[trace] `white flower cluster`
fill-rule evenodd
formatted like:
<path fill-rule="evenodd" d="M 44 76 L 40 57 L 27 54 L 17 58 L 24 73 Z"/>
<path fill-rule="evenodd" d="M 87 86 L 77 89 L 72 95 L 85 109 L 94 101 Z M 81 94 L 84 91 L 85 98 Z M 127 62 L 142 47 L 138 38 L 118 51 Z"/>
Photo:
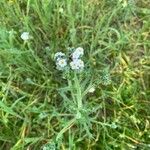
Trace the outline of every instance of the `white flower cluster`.
<path fill-rule="evenodd" d="M 70 63 L 71 69 L 74 70 L 80 70 L 80 71 L 84 69 L 84 63 L 81 59 L 81 58 L 84 54 L 84 49 L 80 47 L 79 47 L 77 48 L 76 48 L 74 52 L 72 54 L 72 61 Z"/>
<path fill-rule="evenodd" d="M 56 65 L 58 70 L 64 70 L 67 65 L 67 59 L 65 58 L 65 54 L 61 52 L 57 52 L 54 56 L 54 58 L 56 61 Z"/>
<path fill-rule="evenodd" d="M 29 40 L 31 37 L 29 33 L 30 32 L 23 32 L 21 35 L 21 39 L 25 41 Z"/>
<path fill-rule="evenodd" d="M 81 57 L 82 57 L 84 53 L 84 49 L 80 47 L 78 47 L 78 49 L 77 47 L 71 55 L 71 58 L 72 60 L 69 65 L 71 66 L 69 67 L 73 70 L 78 71 L 82 71 L 84 68 L 84 63 L 81 59 Z M 65 54 L 61 52 L 57 52 L 54 57 L 54 58 L 56 61 L 56 65 L 58 70 L 64 70 L 67 66 L 67 60 Z"/>

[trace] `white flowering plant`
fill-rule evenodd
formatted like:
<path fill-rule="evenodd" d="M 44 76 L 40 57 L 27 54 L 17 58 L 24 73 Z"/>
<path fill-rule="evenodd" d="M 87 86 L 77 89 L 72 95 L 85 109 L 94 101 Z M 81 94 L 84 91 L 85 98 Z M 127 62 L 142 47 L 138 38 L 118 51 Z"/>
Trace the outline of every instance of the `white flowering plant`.
<path fill-rule="evenodd" d="M 94 93 L 96 89 L 95 84 L 93 84 L 93 80 L 91 78 L 90 73 L 88 76 L 88 71 L 84 69 L 86 69 L 86 65 L 84 62 L 84 50 L 81 46 L 76 48 L 68 48 L 67 52 L 65 53 L 64 53 L 60 51 L 55 53 L 53 58 L 54 58 L 56 69 L 62 72 L 64 76 L 64 77 L 67 81 L 67 86 L 62 88 L 57 89 L 60 95 L 61 95 L 64 101 L 64 105 L 66 105 L 67 111 L 69 111 L 74 117 L 60 132 L 57 136 L 56 138 L 57 140 L 62 137 L 63 133 L 64 133 L 66 128 L 72 124 L 74 124 L 78 122 L 81 124 L 86 125 L 89 121 L 87 120 L 88 116 L 93 110 L 88 108 L 88 105 L 85 99 L 88 94 L 92 94 Z M 88 130 L 87 132 L 90 137 L 91 135 L 89 131 Z M 71 97 L 67 97 L 70 92 Z M 86 78 L 82 77 L 86 75 Z M 83 105 L 84 102 L 87 105 Z"/>
<path fill-rule="evenodd" d="M 0 0 L 0 150 L 100 150 L 150 150 L 150 100 L 150 39 L 150 17 L 149 0 L 63 0 Z"/>

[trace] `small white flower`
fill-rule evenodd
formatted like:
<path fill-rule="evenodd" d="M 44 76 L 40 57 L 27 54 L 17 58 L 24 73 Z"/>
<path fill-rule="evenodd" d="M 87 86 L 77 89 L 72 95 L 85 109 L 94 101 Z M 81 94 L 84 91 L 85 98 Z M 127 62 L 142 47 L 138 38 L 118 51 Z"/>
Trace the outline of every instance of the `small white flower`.
<path fill-rule="evenodd" d="M 78 70 L 79 68 L 75 62 L 76 61 L 71 61 L 73 62 L 70 62 L 71 69 L 74 70 Z"/>
<path fill-rule="evenodd" d="M 21 34 L 21 38 L 25 41 L 29 40 L 30 38 L 29 32 L 24 32 Z"/>
<path fill-rule="evenodd" d="M 78 49 L 77 47 L 75 51 L 79 53 L 81 54 L 79 55 L 83 55 L 84 53 L 84 49 L 82 47 L 78 47 Z"/>
<path fill-rule="evenodd" d="M 63 13 L 64 11 L 64 9 L 63 8 L 59 8 L 58 12 L 59 10 L 59 13 Z"/>
<path fill-rule="evenodd" d="M 65 54 L 61 52 L 57 52 L 54 56 L 55 61 L 57 59 L 65 56 Z"/>
<path fill-rule="evenodd" d="M 78 59 L 77 62 L 78 67 L 81 69 L 85 68 L 84 67 L 84 62 L 80 59 Z"/>
<path fill-rule="evenodd" d="M 60 67 L 64 67 L 68 64 L 67 63 L 66 59 L 59 59 L 57 62 L 57 63 Z"/>
<path fill-rule="evenodd" d="M 75 51 L 75 52 L 72 53 L 72 59 L 79 59 L 80 55 L 80 53 L 79 53 Z"/>
<path fill-rule="evenodd" d="M 63 70 L 67 65 L 67 60 L 63 58 L 59 58 L 56 63 L 58 71 L 59 70 Z"/>
<path fill-rule="evenodd" d="M 95 89 L 95 87 L 91 87 L 88 92 L 90 93 L 94 93 Z"/>
<path fill-rule="evenodd" d="M 83 70 L 84 66 L 84 62 L 80 59 L 74 59 L 70 64 L 72 70 Z"/>
<path fill-rule="evenodd" d="M 80 47 L 79 47 L 77 48 L 76 48 L 74 52 L 72 54 L 72 59 L 79 59 L 82 55 L 83 57 L 84 52 L 84 49 Z"/>

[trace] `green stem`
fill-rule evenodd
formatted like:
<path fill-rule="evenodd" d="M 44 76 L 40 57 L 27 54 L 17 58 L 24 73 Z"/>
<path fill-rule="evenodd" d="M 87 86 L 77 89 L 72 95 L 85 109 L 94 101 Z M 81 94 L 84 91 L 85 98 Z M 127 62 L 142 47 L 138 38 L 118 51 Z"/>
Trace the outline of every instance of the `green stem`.
<path fill-rule="evenodd" d="M 78 78 L 76 72 L 74 75 L 74 81 L 76 92 L 76 98 L 79 111 L 80 110 L 82 109 L 82 93 L 79 79 Z"/>

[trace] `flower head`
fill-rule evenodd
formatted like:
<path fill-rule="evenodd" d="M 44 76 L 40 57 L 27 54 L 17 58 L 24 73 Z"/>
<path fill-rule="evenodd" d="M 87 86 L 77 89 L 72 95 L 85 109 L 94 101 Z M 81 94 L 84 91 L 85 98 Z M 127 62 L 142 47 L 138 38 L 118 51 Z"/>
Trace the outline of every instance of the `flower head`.
<path fill-rule="evenodd" d="M 79 53 L 81 54 L 79 55 L 83 55 L 84 53 L 84 49 L 82 47 L 78 47 L 78 49 L 77 47 L 75 51 Z"/>
<path fill-rule="evenodd" d="M 71 69 L 74 70 L 80 70 L 78 71 L 83 70 L 84 66 L 84 62 L 80 59 L 75 59 L 71 62 L 70 63 Z"/>
<path fill-rule="evenodd" d="M 59 70 L 63 70 L 67 65 L 67 60 L 64 58 L 58 58 L 56 62 L 57 69 Z"/>
<path fill-rule="evenodd" d="M 23 32 L 21 35 L 21 39 L 23 39 L 25 41 L 29 40 L 30 38 L 29 32 Z"/>
<path fill-rule="evenodd" d="M 76 48 L 74 52 L 72 54 L 72 59 L 78 59 L 83 56 L 84 52 L 84 49 L 80 47 Z"/>

